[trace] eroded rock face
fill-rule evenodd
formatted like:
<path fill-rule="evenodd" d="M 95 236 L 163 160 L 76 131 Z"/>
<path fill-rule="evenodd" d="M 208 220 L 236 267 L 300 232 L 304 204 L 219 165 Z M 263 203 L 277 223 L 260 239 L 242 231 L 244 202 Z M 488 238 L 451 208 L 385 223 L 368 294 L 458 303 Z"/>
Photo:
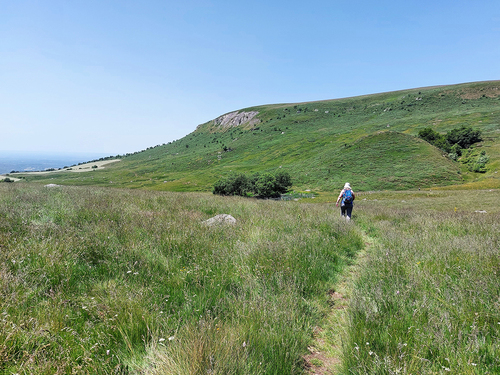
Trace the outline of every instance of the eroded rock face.
<path fill-rule="evenodd" d="M 236 111 L 221 116 L 213 120 L 215 125 L 221 129 L 225 129 L 238 126 L 247 124 L 252 125 L 259 123 L 261 121 L 255 117 L 260 113 L 256 111 L 246 112 L 240 112 Z"/>
<path fill-rule="evenodd" d="M 213 217 L 203 222 L 205 224 L 209 226 L 218 225 L 235 225 L 236 223 L 236 219 L 230 215 L 226 214 L 221 214 Z"/>

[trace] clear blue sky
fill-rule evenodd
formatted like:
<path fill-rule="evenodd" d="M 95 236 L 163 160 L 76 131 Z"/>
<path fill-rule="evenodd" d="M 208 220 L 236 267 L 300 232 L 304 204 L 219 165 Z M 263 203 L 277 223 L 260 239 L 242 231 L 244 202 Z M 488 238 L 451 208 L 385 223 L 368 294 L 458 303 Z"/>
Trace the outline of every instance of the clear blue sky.
<path fill-rule="evenodd" d="M 418 87 L 500 79 L 500 0 L 342 1 L 251 0 L 118 1 L 94 0 L 51 1 L 0 0 L 0 150 L 120 153 L 132 152 L 180 138 L 194 130 L 197 125 L 225 113 L 253 105 L 330 99 Z"/>

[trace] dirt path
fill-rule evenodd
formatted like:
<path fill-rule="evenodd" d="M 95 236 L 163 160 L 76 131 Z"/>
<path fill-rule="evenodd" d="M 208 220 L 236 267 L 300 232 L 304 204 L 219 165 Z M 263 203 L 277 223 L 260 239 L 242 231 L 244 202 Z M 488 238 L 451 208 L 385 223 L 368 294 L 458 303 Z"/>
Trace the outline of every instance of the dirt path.
<path fill-rule="evenodd" d="M 304 357 L 310 374 L 323 375 L 332 375 L 339 374 L 341 369 L 342 347 L 342 337 L 345 333 L 347 326 L 347 314 L 350 300 L 352 295 L 354 283 L 367 257 L 367 255 L 374 243 L 373 239 L 362 233 L 365 244 L 365 248 L 359 252 L 354 263 L 345 269 L 338 284 L 329 293 L 329 299 L 331 308 L 321 327 L 315 327 L 313 344 L 308 348 L 310 353 Z"/>

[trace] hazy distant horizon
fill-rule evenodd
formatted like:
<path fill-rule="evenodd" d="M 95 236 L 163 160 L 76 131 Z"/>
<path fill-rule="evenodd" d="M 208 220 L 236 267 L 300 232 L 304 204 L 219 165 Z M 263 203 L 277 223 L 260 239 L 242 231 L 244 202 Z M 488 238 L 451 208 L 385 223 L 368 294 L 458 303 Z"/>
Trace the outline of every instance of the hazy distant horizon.
<path fill-rule="evenodd" d="M 42 171 L 51 168 L 61 168 L 98 159 L 102 157 L 110 156 L 113 154 L 99 153 L 86 153 L 76 152 L 72 153 L 54 152 L 44 152 L 4 151 L 0 151 L 0 174 L 5 174 L 14 171 L 26 172 L 33 171 Z"/>

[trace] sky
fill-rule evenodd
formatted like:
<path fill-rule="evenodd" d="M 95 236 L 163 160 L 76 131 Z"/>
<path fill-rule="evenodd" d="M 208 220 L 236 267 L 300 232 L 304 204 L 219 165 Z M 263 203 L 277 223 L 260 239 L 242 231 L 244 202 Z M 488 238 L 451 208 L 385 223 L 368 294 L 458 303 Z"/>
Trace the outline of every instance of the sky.
<path fill-rule="evenodd" d="M 196 126 L 229 112 L 256 105 L 323 100 L 420 87 L 500 79 L 500 0 L 422 0 L 418 1 L 324 0 L 297 1 L 267 0 L 234 1 L 216 0 L 144 0 L 140 1 L 118 0 L 64 0 L 0 0 L 0 151 L 123 154 L 179 139 L 195 130 Z"/>

